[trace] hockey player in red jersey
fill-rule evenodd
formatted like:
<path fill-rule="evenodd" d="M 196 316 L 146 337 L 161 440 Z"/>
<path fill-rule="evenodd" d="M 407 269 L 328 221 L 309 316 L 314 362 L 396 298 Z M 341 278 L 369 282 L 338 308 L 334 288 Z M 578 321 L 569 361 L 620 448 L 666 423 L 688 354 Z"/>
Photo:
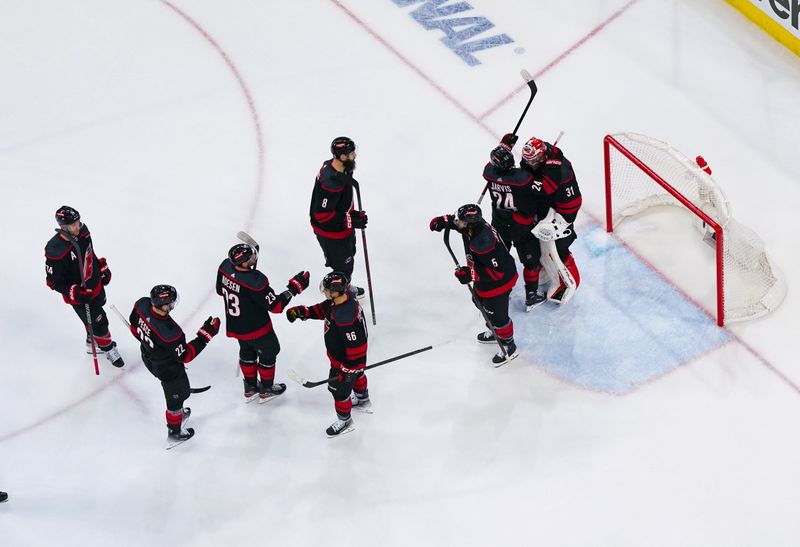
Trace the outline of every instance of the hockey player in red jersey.
<path fill-rule="evenodd" d="M 576 238 L 574 222 L 582 203 L 582 197 L 572 165 L 559 148 L 532 136 L 523 146 L 520 166 L 534 176 L 534 186 L 539 185 L 547 199 L 539 213 L 539 222 L 532 232 L 539 238 L 542 248 L 542 261 L 547 267 L 549 275 L 560 281 L 549 289 L 547 298 L 556 303 L 566 303 L 572 296 L 580 283 L 580 274 L 569 247 Z"/>
<path fill-rule="evenodd" d="M 368 221 L 367 212 L 355 210 L 353 199 L 354 186 L 353 172 L 356 167 L 356 145 L 350 138 L 342 136 L 333 140 L 331 144 L 332 159 L 325 161 L 317 174 L 312 194 L 309 213 L 311 226 L 323 251 L 326 265 L 334 271 L 342 272 L 351 280 L 354 267 L 354 258 L 356 251 L 356 238 L 354 229 L 365 229 Z M 353 286 L 360 299 L 365 293 L 364 289 Z"/>
<path fill-rule="evenodd" d="M 506 134 L 499 145 L 490 152 L 490 161 L 484 167 L 483 176 L 490 192 L 492 207 L 492 224 L 510 251 L 513 244 L 523 267 L 523 277 L 525 282 L 526 310 L 529 311 L 545 302 L 545 296 L 538 293 L 538 285 L 541 251 L 539 241 L 530 231 L 538 220 L 538 215 L 546 198 L 539 185 L 534 179 L 533 174 L 524 169 L 515 167 L 515 160 L 511 150 L 517 139 L 516 135 Z"/>
<path fill-rule="evenodd" d="M 455 270 L 455 276 L 463 285 L 474 281 L 474 293 L 479 302 L 474 302 L 481 307 L 490 321 L 489 329 L 477 335 L 477 340 L 482 343 L 496 343 L 495 332 L 506 353 L 498 352 L 492 359 L 493 365 L 498 366 L 517 356 L 513 333 L 513 323 L 508 314 L 510 294 L 518 278 L 515 262 L 497 232 L 483 219 L 480 207 L 475 204 L 468 204 L 459 208 L 456 215 L 445 215 L 433 218 L 429 226 L 432 231 L 441 231 L 447 228 L 454 229 L 461 233 L 465 243 L 467 266 L 461 266 Z"/>
<path fill-rule="evenodd" d="M 230 249 L 227 258 L 219 265 L 215 287 L 218 294 L 224 298 L 227 336 L 236 339 L 239 344 L 239 363 L 243 375 L 245 400 L 250 403 L 257 395 L 261 404 L 286 391 L 285 383 L 274 383 L 276 358 L 280 350 L 280 345 L 268 313 L 281 313 L 292 298 L 308 287 L 310 275 L 308 271 L 301 271 L 288 281 L 287 290 L 277 294 L 272 289 L 266 276 L 257 269 L 258 248 L 241 242 Z"/>
<path fill-rule="evenodd" d="M 129 316 L 131 333 L 140 341 L 142 360 L 149 371 L 160 380 L 166 401 L 166 419 L 168 431 L 168 442 L 171 446 L 189 439 L 194 435 L 194 429 L 184 427 L 191 412 L 190 408 L 183 408 L 184 401 L 190 396 L 190 385 L 185 366 L 199 354 L 219 331 L 220 323 L 219 318 L 209 317 L 197 332 L 197 337 L 187 343 L 186 337 L 180 326 L 169 315 L 179 301 L 177 290 L 173 286 L 161 284 L 152 288 L 149 297 L 142 297 L 135 304 Z"/>
<path fill-rule="evenodd" d="M 352 406 L 369 413 L 370 403 L 367 378 L 364 373 L 367 353 L 367 329 L 362 310 L 354 295 L 347 276 L 341 272 L 330 272 L 322 281 L 320 288 L 326 300 L 310 307 L 298 306 L 289 308 L 286 313 L 289 321 L 312 319 L 324 320 L 324 340 L 330 364 L 328 389 L 333 396 L 337 420 L 325 431 L 330 438 L 354 430 L 351 414 Z"/>
<path fill-rule="evenodd" d="M 95 345 L 94 351 L 105 352 L 107 359 L 116 367 L 124 367 L 124 361 L 118 351 L 110 333 L 108 319 L 103 307 L 106 303 L 105 286 L 111 282 L 111 272 L 105 258 L 96 256 L 88 227 L 81 222 L 80 214 L 74 208 L 64 205 L 57 210 L 55 216 L 59 232 L 50 239 L 45 248 L 46 262 L 46 282 L 49 288 L 61 294 L 64 302 L 71 305 L 83 323 L 86 330 L 87 353 L 93 353 L 92 345 Z"/>

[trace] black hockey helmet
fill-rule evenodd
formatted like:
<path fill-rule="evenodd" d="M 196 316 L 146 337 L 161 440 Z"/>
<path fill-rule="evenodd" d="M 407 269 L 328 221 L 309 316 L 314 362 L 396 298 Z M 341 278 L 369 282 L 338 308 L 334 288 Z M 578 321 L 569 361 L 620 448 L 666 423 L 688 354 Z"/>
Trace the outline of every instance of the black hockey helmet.
<path fill-rule="evenodd" d="M 67 225 L 71 224 L 80 220 L 80 215 L 78 211 L 72 207 L 66 205 L 62 205 L 56 212 L 54 217 L 59 225 Z"/>
<path fill-rule="evenodd" d="M 322 293 L 325 288 L 330 292 L 336 292 L 342 294 L 348 290 L 350 286 L 350 281 L 347 275 L 338 271 L 334 271 L 327 274 L 322 280 L 320 284 L 320 290 Z"/>
<path fill-rule="evenodd" d="M 511 170 L 514 166 L 515 162 L 513 154 L 506 145 L 499 145 L 492 150 L 490 154 L 490 160 L 493 166 L 498 169 L 505 172 Z"/>
<path fill-rule="evenodd" d="M 154 307 L 159 308 L 165 305 L 169 305 L 171 310 L 178 304 L 179 298 L 177 291 L 173 286 L 165 284 L 160 284 L 153 287 L 150 292 L 150 297 L 151 303 Z"/>
<path fill-rule="evenodd" d="M 331 152 L 334 158 L 339 159 L 341 154 L 347 155 L 356 150 L 356 146 L 353 140 L 345 136 L 341 136 L 334 139 L 331 144 Z"/>
<path fill-rule="evenodd" d="M 466 204 L 459 208 L 456 214 L 457 219 L 468 225 L 480 223 L 483 220 L 481 208 L 476 204 Z"/>
<path fill-rule="evenodd" d="M 253 257 L 255 257 L 257 262 L 258 253 L 255 248 L 245 243 L 239 243 L 230 248 L 228 253 L 228 257 L 235 266 L 241 266 L 249 261 Z M 255 267 L 255 261 L 250 266 L 251 269 Z"/>

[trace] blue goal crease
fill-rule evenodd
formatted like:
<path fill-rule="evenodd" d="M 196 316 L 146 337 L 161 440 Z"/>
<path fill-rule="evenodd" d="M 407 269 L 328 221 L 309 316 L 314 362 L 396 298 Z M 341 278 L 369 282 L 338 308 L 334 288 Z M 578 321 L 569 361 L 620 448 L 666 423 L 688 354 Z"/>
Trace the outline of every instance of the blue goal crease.
<path fill-rule="evenodd" d="M 510 310 L 514 325 L 517 348 L 553 375 L 589 390 L 621 395 L 651 381 L 729 342 L 732 336 L 727 330 L 718 327 L 715 321 L 617 240 L 604 232 L 595 222 L 584 226 L 571 248 L 580 271 L 581 283 L 572 300 L 563 306 L 547 303 L 528 313 L 524 311 L 524 290 L 521 282 L 512 292 Z"/>

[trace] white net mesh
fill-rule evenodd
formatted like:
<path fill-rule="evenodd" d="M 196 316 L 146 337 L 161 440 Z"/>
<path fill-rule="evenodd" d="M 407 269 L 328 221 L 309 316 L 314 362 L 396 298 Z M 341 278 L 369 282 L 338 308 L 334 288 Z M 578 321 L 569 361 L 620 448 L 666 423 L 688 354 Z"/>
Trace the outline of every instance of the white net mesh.
<path fill-rule="evenodd" d="M 611 217 L 613 227 L 624 218 L 641 212 L 652 206 L 663 205 L 676 205 L 694 216 L 697 226 L 713 244 L 713 230 L 704 222 L 709 219 L 720 225 L 723 236 L 723 261 L 716 266 L 721 270 L 723 282 L 721 287 L 725 322 L 750 319 L 763 315 L 775 309 L 782 301 L 786 292 L 785 282 L 765 253 L 764 244 L 757 234 L 731 217 L 728 200 L 716 182 L 695 163 L 667 144 L 643 135 L 631 133 L 620 133 L 611 136 L 645 166 L 638 165 L 613 145 L 609 147 Z M 668 185 L 700 211 L 694 211 L 669 192 Z M 648 168 L 656 175 L 655 179 L 646 172 Z"/>

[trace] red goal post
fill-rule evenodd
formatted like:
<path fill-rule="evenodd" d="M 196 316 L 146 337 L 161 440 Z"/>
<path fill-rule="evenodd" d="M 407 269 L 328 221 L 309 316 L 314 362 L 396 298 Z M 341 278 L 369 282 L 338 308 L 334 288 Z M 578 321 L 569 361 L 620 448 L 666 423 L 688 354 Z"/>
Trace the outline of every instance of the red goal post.
<path fill-rule="evenodd" d="M 723 327 L 728 322 L 752 319 L 770 312 L 779 306 L 786 294 L 786 283 L 766 254 L 763 242 L 757 234 L 732 218 L 728 201 L 721 188 L 708 173 L 668 144 L 646 136 L 633 133 L 618 133 L 604 138 L 606 209 L 606 228 L 609 233 L 624 218 L 638 214 L 651 207 L 662 205 L 677 206 L 694 215 L 696 227 L 704 233 L 704 240 L 715 248 L 716 275 L 716 308 L 718 325 Z"/>

